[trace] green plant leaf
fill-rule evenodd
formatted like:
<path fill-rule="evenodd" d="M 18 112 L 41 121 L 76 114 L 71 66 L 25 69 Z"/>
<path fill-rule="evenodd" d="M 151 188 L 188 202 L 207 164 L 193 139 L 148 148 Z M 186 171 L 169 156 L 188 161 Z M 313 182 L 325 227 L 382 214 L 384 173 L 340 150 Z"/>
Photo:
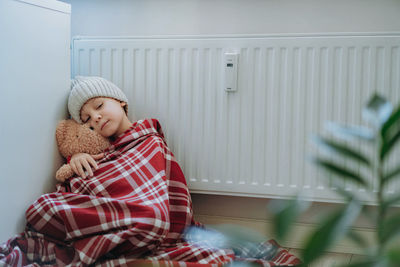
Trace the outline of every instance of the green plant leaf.
<path fill-rule="evenodd" d="M 325 129 L 332 133 L 335 136 L 341 139 L 350 140 L 359 139 L 357 140 L 362 140 L 370 142 L 374 141 L 376 137 L 375 132 L 369 128 L 361 126 L 353 126 L 355 125 L 346 126 L 333 122 L 329 122 L 325 123 Z"/>
<path fill-rule="evenodd" d="M 289 200 L 277 200 L 271 201 L 268 207 L 269 211 L 274 214 L 274 219 L 273 217 L 274 222 L 275 230 L 278 239 L 283 240 L 288 233 L 292 224 L 300 214 L 306 210 L 309 206 L 309 202 L 303 201 L 297 196 L 296 198 Z"/>
<path fill-rule="evenodd" d="M 233 250 L 237 256 L 242 257 L 246 255 L 252 255 L 255 257 L 260 256 L 260 252 L 259 245 L 265 242 L 265 237 L 260 233 L 246 227 L 229 224 L 221 224 L 219 225 L 207 225 L 207 229 L 200 227 L 192 226 L 185 229 L 184 236 L 186 241 L 192 244 L 217 248 L 228 248 Z M 269 253 L 274 254 L 277 250 L 279 248 L 271 244 L 268 251 L 263 250 L 262 253 Z"/>
<path fill-rule="evenodd" d="M 233 224 L 219 224 L 217 225 L 208 225 L 207 224 L 208 228 L 213 229 L 221 233 L 226 237 L 235 243 L 247 242 L 258 243 L 265 241 L 265 239 L 260 233 L 253 230 L 247 227 L 235 225 Z"/>
<path fill-rule="evenodd" d="M 371 123 L 377 127 L 381 127 L 389 118 L 392 112 L 393 108 L 393 107 L 390 102 L 389 102 L 383 97 L 377 94 L 375 94 L 369 101 L 365 107 L 362 112 L 363 118 L 366 121 Z"/>
<path fill-rule="evenodd" d="M 382 127 L 381 131 L 381 135 L 382 137 L 386 137 L 388 133 L 391 129 L 400 119 L 400 104 L 394 112 L 393 112 L 390 117 L 385 123 Z"/>
<path fill-rule="evenodd" d="M 254 263 L 241 261 L 234 261 L 234 262 L 227 264 L 226 267 L 259 267 L 259 265 Z"/>
<path fill-rule="evenodd" d="M 349 238 L 351 240 L 357 245 L 362 248 L 367 248 L 368 246 L 367 242 L 362 235 L 352 230 L 350 230 L 347 235 Z"/>
<path fill-rule="evenodd" d="M 366 187 L 368 186 L 364 179 L 353 171 L 345 169 L 344 167 L 340 166 L 335 163 L 323 159 L 317 158 L 313 158 L 314 163 L 328 170 L 329 171 L 342 177 L 348 179 Z"/>
<path fill-rule="evenodd" d="M 400 249 L 393 249 L 389 251 L 388 250 L 387 257 L 389 259 L 390 263 L 395 264 L 392 266 L 400 266 Z"/>
<path fill-rule="evenodd" d="M 342 185 L 344 184 L 339 183 L 335 180 L 330 180 L 331 186 L 335 188 L 333 191 L 334 192 L 343 197 L 346 201 L 347 202 L 351 201 L 353 199 L 357 201 L 362 198 L 357 194 L 357 192 L 345 190 L 347 189 Z"/>
<path fill-rule="evenodd" d="M 340 154 L 340 155 L 349 157 L 365 164 L 369 166 L 370 166 L 370 161 L 363 155 L 358 152 L 355 151 L 351 148 L 339 143 L 332 140 L 329 140 L 325 138 L 319 137 L 314 137 L 313 140 L 319 145 L 327 148 L 331 151 Z"/>
<path fill-rule="evenodd" d="M 388 260 L 384 259 L 364 259 L 350 264 L 342 265 L 344 267 L 389 267 Z"/>
<path fill-rule="evenodd" d="M 383 182 L 384 184 L 387 183 L 398 175 L 400 174 L 400 167 L 398 167 L 398 168 L 394 170 L 389 172 L 388 174 L 384 175 L 382 183 Z M 397 166 L 400 166 L 400 164 L 397 164 Z"/>
<path fill-rule="evenodd" d="M 349 201 L 354 198 L 355 198 L 355 195 L 351 192 L 348 191 L 341 185 L 340 184 L 333 181 L 332 182 L 332 186 L 336 188 L 335 192 L 342 196 L 348 201 Z"/>
<path fill-rule="evenodd" d="M 385 209 L 386 209 L 391 206 L 395 204 L 400 201 L 400 195 L 395 195 L 395 196 L 386 200 L 382 203 L 382 208 Z"/>
<path fill-rule="evenodd" d="M 383 144 L 380 153 L 380 157 L 382 160 L 386 157 L 397 142 L 400 138 L 400 126 L 396 131 L 396 132 L 389 140 L 383 139 Z"/>
<path fill-rule="evenodd" d="M 351 201 L 341 210 L 333 214 L 325 221 L 322 224 L 311 236 L 307 242 L 305 248 L 303 252 L 303 260 L 305 264 L 309 264 L 320 256 L 332 245 L 340 238 L 344 236 L 353 222 L 358 216 L 361 209 L 361 205 L 356 201 Z"/>
<path fill-rule="evenodd" d="M 385 158 L 385 157 L 390 151 L 394 146 L 399 139 L 400 137 L 400 105 L 399 105 L 396 110 L 392 113 L 390 117 L 382 127 L 381 130 L 381 135 L 383 142 L 383 144 L 380 153 L 381 159 Z"/>
<path fill-rule="evenodd" d="M 400 214 L 396 214 L 386 219 L 382 222 L 382 227 L 378 227 L 378 233 L 382 241 L 382 242 L 386 242 L 400 233 Z"/>

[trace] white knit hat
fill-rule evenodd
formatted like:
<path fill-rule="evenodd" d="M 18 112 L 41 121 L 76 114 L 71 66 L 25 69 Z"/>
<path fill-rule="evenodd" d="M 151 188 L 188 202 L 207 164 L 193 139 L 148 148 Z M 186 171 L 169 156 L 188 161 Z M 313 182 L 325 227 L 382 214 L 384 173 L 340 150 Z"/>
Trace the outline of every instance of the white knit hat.
<path fill-rule="evenodd" d="M 79 123 L 83 123 L 80 118 L 80 112 L 82 107 L 86 102 L 92 98 L 97 97 L 108 97 L 113 98 L 120 101 L 126 102 L 125 110 L 127 111 L 128 101 L 126 96 L 121 89 L 119 89 L 116 85 L 105 79 L 101 77 L 89 76 L 76 76 L 74 80 L 71 81 L 71 90 L 68 101 L 68 109 L 70 114 L 73 119 Z"/>

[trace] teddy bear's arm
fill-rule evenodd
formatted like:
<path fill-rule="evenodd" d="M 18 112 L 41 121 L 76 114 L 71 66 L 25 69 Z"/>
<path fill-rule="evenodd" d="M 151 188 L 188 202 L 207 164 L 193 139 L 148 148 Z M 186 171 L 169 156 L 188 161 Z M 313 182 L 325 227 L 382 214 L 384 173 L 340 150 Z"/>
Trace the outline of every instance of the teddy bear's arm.
<path fill-rule="evenodd" d="M 68 164 L 64 164 L 56 173 L 56 179 L 61 182 L 63 182 L 67 179 L 73 176 L 74 174 L 74 173 L 70 165 Z"/>

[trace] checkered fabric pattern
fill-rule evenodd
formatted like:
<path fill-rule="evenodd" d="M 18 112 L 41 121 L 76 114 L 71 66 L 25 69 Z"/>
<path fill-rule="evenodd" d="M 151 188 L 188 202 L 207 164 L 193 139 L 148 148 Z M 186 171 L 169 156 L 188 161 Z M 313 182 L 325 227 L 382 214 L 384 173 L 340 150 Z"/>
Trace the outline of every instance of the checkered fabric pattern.
<path fill-rule="evenodd" d="M 74 177 L 66 183 L 58 185 L 56 192 L 42 195 L 26 211 L 26 228 L 24 232 L 12 238 L 0 246 L 0 266 L 165 266 L 197 266 L 202 263 L 211 266 L 221 266 L 232 261 L 234 257 L 233 250 L 201 246 L 186 242 L 183 238 L 185 227 L 192 225 L 198 225 L 193 219 L 191 199 L 183 173 L 166 144 L 160 124 L 156 119 L 147 119 L 136 122 L 106 150 L 104 158 L 98 162 L 99 169 L 95 170 L 93 178 L 85 179 Z"/>

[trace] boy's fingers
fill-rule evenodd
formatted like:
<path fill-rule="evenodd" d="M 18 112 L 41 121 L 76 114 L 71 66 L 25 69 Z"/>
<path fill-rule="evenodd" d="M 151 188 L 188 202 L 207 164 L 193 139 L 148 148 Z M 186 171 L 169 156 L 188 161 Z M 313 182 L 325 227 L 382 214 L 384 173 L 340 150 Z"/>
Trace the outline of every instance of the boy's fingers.
<path fill-rule="evenodd" d="M 78 174 L 77 171 L 74 161 L 71 161 L 70 164 L 71 168 L 75 174 Z"/>
<path fill-rule="evenodd" d="M 76 174 L 80 176 L 85 179 L 88 176 L 94 176 L 92 168 L 97 169 L 98 169 L 98 164 L 97 166 L 96 160 L 100 159 L 104 157 L 104 153 L 99 153 L 101 154 L 91 155 L 87 154 L 76 156 L 75 158 L 71 159 L 70 164 L 71 168 L 74 172 Z"/>
<path fill-rule="evenodd" d="M 82 162 L 78 162 L 81 164 L 77 164 L 77 167 L 78 173 L 82 178 L 86 178 L 85 172 L 84 171 L 82 167 Z"/>
<path fill-rule="evenodd" d="M 91 167 L 87 161 L 85 160 L 81 162 L 83 163 L 82 164 L 85 169 L 87 172 L 89 176 L 93 176 L 92 168 Z M 85 176 L 84 178 L 86 178 Z"/>
<path fill-rule="evenodd" d="M 96 162 L 93 158 L 90 157 L 88 160 L 89 160 L 89 162 L 96 171 L 98 168 L 98 166 Z"/>
<path fill-rule="evenodd" d="M 99 153 L 101 154 L 91 155 L 94 160 L 98 160 L 103 158 L 104 157 L 104 153 Z"/>
<path fill-rule="evenodd" d="M 85 163 L 84 167 L 85 165 L 85 170 L 86 170 L 89 177 L 93 176 L 93 174 L 92 167 L 88 164 L 90 163 L 86 162 Z"/>

